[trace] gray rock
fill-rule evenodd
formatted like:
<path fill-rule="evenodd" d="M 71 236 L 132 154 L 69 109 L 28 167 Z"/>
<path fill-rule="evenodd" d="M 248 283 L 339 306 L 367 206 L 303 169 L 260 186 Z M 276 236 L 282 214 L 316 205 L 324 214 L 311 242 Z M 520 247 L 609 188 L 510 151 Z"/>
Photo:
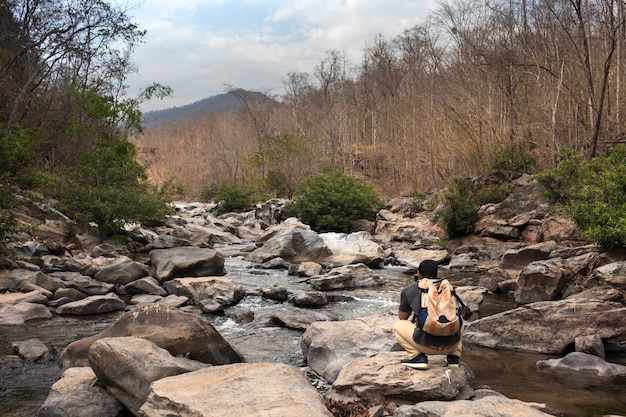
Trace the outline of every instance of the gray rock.
<path fill-rule="evenodd" d="M 139 279 L 150 275 L 150 269 L 147 265 L 134 261 L 126 256 L 118 256 L 112 260 L 110 264 L 105 266 L 98 271 L 94 276 L 95 279 L 112 284 L 119 285 L 125 285 Z"/>
<path fill-rule="evenodd" d="M 47 275 L 41 271 L 34 271 L 22 269 L 15 269 L 10 271 L 6 275 L 0 276 L 0 291 L 5 290 L 21 290 L 26 285 L 33 284 L 52 292 L 56 291 L 59 288 L 63 287 L 62 282 Z"/>
<path fill-rule="evenodd" d="M 575 351 L 589 354 L 597 356 L 602 359 L 605 359 L 605 351 L 603 343 L 601 338 L 597 335 L 590 335 L 586 336 L 580 336 L 575 339 Z"/>
<path fill-rule="evenodd" d="M 204 363 L 180 357 L 174 357 L 166 350 L 145 339 L 132 337 L 100 338 L 90 346 L 88 353 L 89 362 L 100 383 L 104 384 L 109 392 L 125 405 L 128 410 L 137 415 L 138 410 L 145 401 L 148 395 L 151 383 L 162 378 L 196 370 L 210 366 Z"/>
<path fill-rule="evenodd" d="M 154 250 L 150 252 L 150 257 L 152 268 L 152 276 L 156 278 L 161 283 L 175 278 L 213 276 L 221 276 L 225 274 L 224 267 L 224 257 L 214 249 L 210 248 L 186 247 L 178 247 L 178 248 Z"/>
<path fill-rule="evenodd" d="M 20 302 L 15 304 L 4 304 L 0 303 L 0 324 L 7 325 L 22 325 L 31 320 L 42 319 L 47 319 L 52 317 L 52 314 L 44 304 L 25 302 Z"/>
<path fill-rule="evenodd" d="M 385 282 L 377 275 L 364 263 L 359 264 L 349 265 L 334 268 L 325 275 L 309 279 L 308 282 L 313 288 L 320 291 L 324 291 L 344 289 L 352 289 L 362 287 L 380 286 Z"/>
<path fill-rule="evenodd" d="M 323 233 L 319 235 L 332 253 L 322 261 L 337 266 L 353 264 L 364 264 L 368 266 L 375 267 L 379 266 L 385 257 L 385 253 L 382 247 L 372 239 L 372 236 L 367 232 L 357 232 L 349 234 L 339 233 Z"/>
<path fill-rule="evenodd" d="M 67 287 L 75 289 L 86 295 L 103 295 L 111 292 L 115 287 L 114 285 L 96 280 L 90 277 L 77 272 L 73 272 L 56 272 L 49 274 L 52 276 L 61 279 Z"/>
<path fill-rule="evenodd" d="M 88 364 L 87 359 L 88 349 L 94 341 L 107 337 L 119 337 L 128 336 L 139 337 L 149 340 L 158 346 L 168 351 L 174 356 L 182 355 L 194 360 L 217 365 L 239 362 L 244 360 L 243 356 L 230 345 L 213 326 L 196 316 L 162 304 L 157 303 L 139 307 L 125 314 L 110 327 L 102 332 L 93 336 L 73 342 L 66 347 L 59 358 L 60 365 L 64 368 L 71 366 L 84 366 Z"/>
<path fill-rule="evenodd" d="M 58 381 L 53 384 L 46 399 L 38 412 L 38 417 L 91 417 L 95 416 L 104 417 L 116 417 L 124 407 L 121 403 L 101 386 L 97 384 L 97 378 L 92 369 L 88 367 L 74 367 L 66 370 Z"/>
<path fill-rule="evenodd" d="M 548 417 L 553 415 L 545 413 L 540 410 L 546 407 L 543 404 L 527 403 L 514 399 L 510 399 L 498 394 L 481 397 L 473 400 L 445 401 L 426 401 L 413 405 L 403 405 L 394 411 L 393 417 L 445 417 L 449 416 L 462 417 L 478 416 L 485 417 Z"/>
<path fill-rule="evenodd" d="M 245 260 L 261 264 L 275 258 L 279 257 L 290 263 L 299 263 L 307 261 L 317 261 L 325 259 L 332 254 L 322 238 L 315 232 L 295 219 L 291 218 L 280 224 L 271 228 L 262 236 L 257 241 L 257 245 L 262 245 L 247 255 Z"/>
<path fill-rule="evenodd" d="M 304 307 L 320 307 L 328 304 L 329 300 L 327 294 L 321 292 L 309 291 L 299 291 L 294 293 L 290 299 L 290 300 L 295 306 Z"/>
<path fill-rule="evenodd" d="M 429 369 L 419 371 L 403 366 L 401 362 L 406 358 L 406 352 L 376 353 L 366 357 L 357 358 L 347 363 L 341 370 L 333 384 L 331 389 L 326 395 L 331 398 L 348 402 L 355 401 L 378 404 L 399 399 L 408 402 L 418 402 L 432 400 L 448 401 L 466 396 L 473 391 L 470 386 L 474 376 L 470 369 L 463 364 L 457 368 L 446 368 L 445 356 L 431 356 L 429 362 Z"/>
<path fill-rule="evenodd" d="M 463 338 L 464 342 L 492 348 L 549 353 L 561 353 L 580 336 L 597 335 L 604 339 L 615 337 L 626 332 L 626 308 L 622 303 L 604 300 L 613 298 L 618 291 L 605 287 L 603 294 L 597 289 L 584 292 L 563 300 L 532 303 L 518 308 L 486 317 L 467 323 Z M 591 298 L 586 298 L 586 294 L 591 294 Z"/>
<path fill-rule="evenodd" d="M 61 305 L 56 309 L 56 313 L 60 315 L 85 315 L 102 314 L 122 310 L 126 307 L 126 303 L 115 294 L 110 292 L 109 294 L 103 295 L 90 296 L 80 300 Z"/>
<path fill-rule="evenodd" d="M 162 379 L 153 383 L 147 400 L 139 411 L 140 415 L 147 417 L 160 417 L 169 416 L 188 417 L 217 415 L 223 417 L 260 416 L 273 417 L 296 416 L 319 417 L 333 417 L 326 408 L 322 398 L 302 372 L 295 366 L 283 364 L 256 363 L 217 366 Z"/>
<path fill-rule="evenodd" d="M 554 359 L 542 360 L 537 362 L 537 368 L 540 369 L 566 370 L 579 372 L 586 371 L 591 371 L 599 377 L 615 377 L 626 376 L 626 366 L 607 362 L 597 356 L 581 352 L 573 352 L 560 359 Z"/>
<path fill-rule="evenodd" d="M 576 257 L 566 259 L 558 258 L 553 258 L 543 261 L 536 261 L 531 263 L 522 269 L 518 278 L 518 287 L 515 293 L 515 299 L 518 303 L 523 304 L 540 301 L 556 300 L 562 297 L 566 292 L 567 286 L 576 278 L 590 273 L 597 264 L 598 260 L 598 253 L 590 253 Z"/>
<path fill-rule="evenodd" d="M 121 292 L 128 294 L 145 294 L 163 296 L 167 296 L 167 292 L 154 277 L 148 276 L 149 277 L 144 277 L 134 281 L 122 287 Z"/>
<path fill-rule="evenodd" d="M 45 304 L 48 302 L 48 298 L 38 291 L 31 291 L 26 293 L 18 292 L 12 292 L 0 293 L 0 305 L 14 305 L 22 303 L 28 303 Z"/>
<path fill-rule="evenodd" d="M 45 344 L 38 339 L 28 339 L 28 340 L 16 342 L 13 342 L 12 345 L 14 352 L 21 358 L 28 361 L 37 362 L 46 362 L 50 360 L 51 356 L 49 351 Z"/>
<path fill-rule="evenodd" d="M 389 351 L 395 344 L 395 339 L 392 334 L 392 326 L 398 318 L 394 315 L 385 315 L 381 316 L 371 316 L 353 320 L 334 322 L 315 322 L 308 327 L 301 338 L 301 349 L 310 368 L 330 382 L 334 382 L 342 368 L 353 359 L 368 356 L 373 353 Z"/>
<path fill-rule="evenodd" d="M 188 297 L 194 304 L 199 304 L 204 300 L 210 299 L 219 303 L 224 306 L 234 305 L 242 299 L 245 295 L 243 288 L 238 284 L 226 277 L 199 277 L 195 278 L 176 278 L 164 283 L 165 289 L 171 294 Z"/>
<path fill-rule="evenodd" d="M 289 307 L 283 307 L 272 310 L 271 316 L 274 321 L 287 328 L 299 330 L 305 330 L 313 323 L 317 321 L 329 321 L 333 320 L 329 315 L 311 310 L 287 306 Z"/>

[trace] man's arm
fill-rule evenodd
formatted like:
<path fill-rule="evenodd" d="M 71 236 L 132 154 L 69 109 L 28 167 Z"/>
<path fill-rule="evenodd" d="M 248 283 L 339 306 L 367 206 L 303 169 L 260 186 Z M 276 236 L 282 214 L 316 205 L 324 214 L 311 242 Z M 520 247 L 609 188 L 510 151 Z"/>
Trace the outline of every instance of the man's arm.
<path fill-rule="evenodd" d="M 411 314 L 411 312 L 404 312 L 400 310 L 398 312 L 398 318 L 401 320 L 408 320 Z"/>

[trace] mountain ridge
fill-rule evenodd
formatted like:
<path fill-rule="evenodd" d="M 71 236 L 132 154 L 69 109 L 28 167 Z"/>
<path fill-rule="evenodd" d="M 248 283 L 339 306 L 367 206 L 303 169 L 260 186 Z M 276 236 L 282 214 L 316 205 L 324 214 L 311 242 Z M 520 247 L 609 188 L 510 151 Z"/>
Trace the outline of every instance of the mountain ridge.
<path fill-rule="evenodd" d="M 142 118 L 142 123 L 145 129 L 155 128 L 176 121 L 186 119 L 193 119 L 208 113 L 216 113 L 235 110 L 239 108 L 241 104 L 237 97 L 229 92 L 202 99 L 187 105 L 160 110 L 145 112 Z"/>

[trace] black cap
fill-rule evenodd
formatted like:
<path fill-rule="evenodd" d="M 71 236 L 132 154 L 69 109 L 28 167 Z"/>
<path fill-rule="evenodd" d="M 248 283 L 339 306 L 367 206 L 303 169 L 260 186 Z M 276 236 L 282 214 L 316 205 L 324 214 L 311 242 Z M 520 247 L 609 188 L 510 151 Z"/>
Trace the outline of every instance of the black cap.
<path fill-rule="evenodd" d="M 424 260 L 419 264 L 418 271 L 421 276 L 427 278 L 437 278 L 438 269 L 438 265 L 436 261 L 432 260 Z"/>

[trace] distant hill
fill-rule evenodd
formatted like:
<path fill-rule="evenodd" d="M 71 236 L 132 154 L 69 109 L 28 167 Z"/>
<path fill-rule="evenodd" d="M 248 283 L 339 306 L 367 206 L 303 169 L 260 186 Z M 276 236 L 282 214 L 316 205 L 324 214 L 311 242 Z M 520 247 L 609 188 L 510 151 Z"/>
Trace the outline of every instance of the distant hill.
<path fill-rule="evenodd" d="M 242 105 L 233 94 L 227 93 L 222 94 L 203 99 L 188 105 L 161 110 L 147 112 L 143 114 L 143 126 L 147 129 L 156 127 L 182 119 L 192 119 L 208 113 L 214 113 L 235 110 Z"/>

